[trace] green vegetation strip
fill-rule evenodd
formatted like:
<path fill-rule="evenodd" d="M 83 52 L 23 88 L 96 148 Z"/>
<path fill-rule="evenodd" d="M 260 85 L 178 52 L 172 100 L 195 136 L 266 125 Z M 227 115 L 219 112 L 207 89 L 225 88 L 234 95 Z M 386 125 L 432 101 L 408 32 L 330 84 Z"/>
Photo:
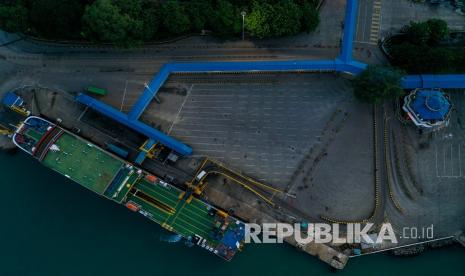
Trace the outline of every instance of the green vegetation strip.
<path fill-rule="evenodd" d="M 252 1 L 217 0 L 190 0 L 168 1 L 134 0 L 97 0 L 89 1 L 73 0 L 61 1 L 58 6 L 55 1 L 33 1 L 19 0 L 17 1 L 1 1 L 0 6 L 0 28 L 9 32 L 19 32 L 49 39 L 73 40 L 115 43 L 122 46 L 131 46 L 139 44 L 144 41 L 151 41 L 175 37 L 190 33 L 199 33 L 203 30 L 212 30 L 214 35 L 223 36 L 239 36 L 242 31 L 242 16 L 240 12 L 244 11 L 245 29 L 250 36 L 261 38 L 295 35 L 301 32 L 313 32 L 319 23 L 319 17 L 317 6 L 320 0 L 290 0 L 280 1 L 274 0 Z"/>

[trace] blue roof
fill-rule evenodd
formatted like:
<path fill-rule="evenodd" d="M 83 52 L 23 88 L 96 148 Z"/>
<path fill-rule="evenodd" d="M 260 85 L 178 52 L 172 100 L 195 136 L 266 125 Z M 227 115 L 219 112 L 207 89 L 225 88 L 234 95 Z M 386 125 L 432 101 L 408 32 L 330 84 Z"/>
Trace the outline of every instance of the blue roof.
<path fill-rule="evenodd" d="M 444 95 L 441 91 L 437 90 L 420 90 L 415 93 L 415 98 L 410 105 L 410 106 L 418 116 L 425 120 L 443 120 L 446 116 L 451 108 L 451 103 Z"/>
<path fill-rule="evenodd" d="M 12 92 L 8 92 L 4 97 L 2 103 L 6 106 L 10 107 L 16 104 L 17 105 L 19 106 L 22 105 L 23 102 L 21 98 Z"/>

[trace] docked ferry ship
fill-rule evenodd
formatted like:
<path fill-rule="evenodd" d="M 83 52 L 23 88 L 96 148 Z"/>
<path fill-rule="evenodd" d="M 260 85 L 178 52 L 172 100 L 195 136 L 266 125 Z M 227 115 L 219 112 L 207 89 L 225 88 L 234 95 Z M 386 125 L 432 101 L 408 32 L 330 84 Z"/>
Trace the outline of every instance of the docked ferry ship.
<path fill-rule="evenodd" d="M 245 230 L 244 223 L 221 210 L 199 199 L 156 176 L 145 171 L 120 158 L 40 117 L 29 116 L 18 127 L 12 138 L 15 145 L 38 160 L 44 165 L 98 194 L 125 206 L 132 211 L 139 213 L 160 225 L 164 228 L 184 238 L 188 244 L 195 244 L 228 261 L 240 250 L 244 242 Z"/>

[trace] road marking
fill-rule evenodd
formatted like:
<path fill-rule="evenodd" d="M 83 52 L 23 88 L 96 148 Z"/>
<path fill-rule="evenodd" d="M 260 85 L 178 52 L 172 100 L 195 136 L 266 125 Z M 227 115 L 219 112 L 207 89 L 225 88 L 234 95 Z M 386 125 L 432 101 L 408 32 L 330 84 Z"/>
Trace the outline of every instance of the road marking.
<path fill-rule="evenodd" d="M 202 158 L 206 156 L 207 155 L 211 155 L 209 154 L 194 154 L 190 156 L 193 158 Z M 215 159 L 225 159 L 225 157 L 223 156 L 214 156 Z"/>
<path fill-rule="evenodd" d="M 361 44 L 367 44 L 372 45 L 372 43 L 370 42 L 364 41 L 360 41 L 356 40 L 353 42 Z"/>
<path fill-rule="evenodd" d="M 177 129 L 174 131 L 179 132 L 198 132 L 205 133 L 203 132 L 220 133 L 227 133 L 227 131 L 219 130 L 208 130 L 192 129 Z"/>
<path fill-rule="evenodd" d="M 451 170 L 451 174 L 452 176 L 454 175 L 454 171 L 453 167 L 454 169 L 453 154 L 453 146 L 451 142 L 450 152 L 450 156 Z"/>
<path fill-rule="evenodd" d="M 126 95 L 127 90 L 128 80 L 126 80 L 125 82 L 124 93 L 123 91 L 123 96 L 120 108 L 120 111 L 123 111 L 123 108 Z"/>
<path fill-rule="evenodd" d="M 182 112 L 184 106 L 187 101 L 188 97 L 189 97 L 194 86 L 194 84 L 192 84 L 188 91 L 187 90 L 186 96 L 174 119 L 173 122 L 170 127 L 167 133 L 169 136 L 173 128 L 177 121 L 181 112 Z"/>
<path fill-rule="evenodd" d="M 443 173 L 445 176 L 446 170 L 446 149 L 444 146 L 443 151 Z"/>
<path fill-rule="evenodd" d="M 459 143 L 459 168 L 460 176 L 462 176 L 462 155 L 461 157 L 462 153 L 461 155 L 462 147 L 461 149 L 462 145 L 463 144 Z"/>
<path fill-rule="evenodd" d="M 214 152 L 223 153 L 227 152 L 224 150 L 219 150 L 207 149 L 203 149 L 201 150 L 197 150 L 197 152 L 208 152 L 210 154 Z"/>
<path fill-rule="evenodd" d="M 439 177 L 439 173 L 438 160 L 438 145 L 434 145 L 434 147 L 436 154 L 436 177 Z"/>
<path fill-rule="evenodd" d="M 370 43 L 377 45 L 379 36 L 381 21 L 381 0 L 374 0 L 373 5 L 372 19 L 370 33 Z"/>
<path fill-rule="evenodd" d="M 183 114 L 198 114 L 213 115 L 211 114 L 216 115 L 231 115 L 234 113 L 226 112 L 214 112 L 198 111 L 186 111 L 184 110 Z M 194 118 L 199 118 L 196 116 L 194 116 Z"/>
<path fill-rule="evenodd" d="M 83 111 L 79 116 L 77 120 L 77 121 L 81 122 L 82 117 L 84 116 L 87 111 L 89 107 L 90 106 L 86 106 L 86 107 Z"/>
<path fill-rule="evenodd" d="M 361 22 L 363 23 L 361 27 L 361 32 L 359 33 L 362 41 L 365 40 L 365 31 L 367 22 L 368 12 L 368 5 L 365 4 L 364 15 L 364 20 Z M 361 10 L 363 5 L 361 4 L 359 4 L 359 9 L 358 13 L 359 17 L 357 18 L 362 18 L 361 14 Z M 359 32 L 359 28 L 357 28 L 357 32 Z"/>
<path fill-rule="evenodd" d="M 192 106 L 187 106 L 184 108 L 193 109 L 232 109 L 235 107 L 229 106 L 220 107 L 216 106 L 196 106 L 190 107 Z"/>
<path fill-rule="evenodd" d="M 191 142 L 188 144 L 193 145 L 197 145 L 202 146 L 200 145 L 213 146 L 224 146 L 224 144 L 220 143 L 215 143 L 199 142 Z"/>
<path fill-rule="evenodd" d="M 441 158 L 439 153 L 440 150 L 437 145 L 435 146 L 436 164 L 436 176 L 439 178 L 463 178 L 465 177 L 462 173 L 461 148 L 462 149 L 460 142 L 457 146 L 456 158 L 454 158 L 454 146 L 453 142 L 450 146 L 450 151 L 447 146 L 443 145 L 442 152 L 443 152 Z M 459 167 L 458 171 L 454 171 L 454 166 L 458 165 Z M 441 166 L 442 171 L 438 168 Z M 442 160 L 439 160 L 440 157 Z M 446 155 L 450 154 L 450 156 Z"/>

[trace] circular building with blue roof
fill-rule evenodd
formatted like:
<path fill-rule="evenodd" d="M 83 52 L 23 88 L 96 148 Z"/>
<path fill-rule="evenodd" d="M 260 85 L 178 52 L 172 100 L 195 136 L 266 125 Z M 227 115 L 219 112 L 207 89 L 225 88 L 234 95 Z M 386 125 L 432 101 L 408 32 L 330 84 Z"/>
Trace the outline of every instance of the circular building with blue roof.
<path fill-rule="evenodd" d="M 438 89 L 416 89 L 404 98 L 404 102 L 403 109 L 417 127 L 433 131 L 448 125 L 452 105 L 447 95 L 442 91 Z"/>

